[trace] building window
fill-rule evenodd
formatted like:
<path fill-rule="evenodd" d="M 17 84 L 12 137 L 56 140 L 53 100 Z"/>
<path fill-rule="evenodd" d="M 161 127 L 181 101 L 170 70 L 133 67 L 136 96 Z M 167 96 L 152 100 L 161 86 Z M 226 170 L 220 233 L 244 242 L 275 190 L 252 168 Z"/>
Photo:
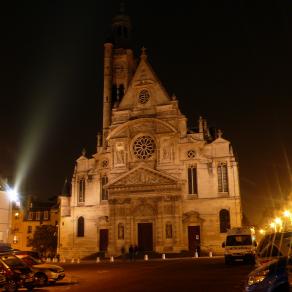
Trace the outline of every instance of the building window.
<path fill-rule="evenodd" d="M 193 166 L 188 168 L 188 193 L 191 194 L 196 194 L 198 193 L 197 184 L 197 168 Z"/>
<path fill-rule="evenodd" d="M 118 238 L 119 240 L 123 240 L 124 238 L 124 225 L 121 223 L 119 223 L 118 226 Z"/>
<path fill-rule="evenodd" d="M 220 233 L 226 233 L 229 228 L 230 230 L 230 214 L 228 210 L 224 209 L 222 209 L 222 211 L 221 209 L 219 213 L 220 227 Z"/>
<path fill-rule="evenodd" d="M 171 223 L 167 223 L 166 226 L 166 239 L 171 239 L 173 236 L 172 228 L 172 224 Z"/>
<path fill-rule="evenodd" d="M 38 210 L 36 213 L 36 220 L 39 221 L 40 219 L 40 212 Z"/>
<path fill-rule="evenodd" d="M 217 166 L 218 184 L 218 192 L 228 192 L 228 179 L 227 164 L 225 163 L 221 163 Z"/>
<path fill-rule="evenodd" d="M 106 176 L 102 176 L 101 179 L 101 200 L 108 200 L 108 190 L 103 187 L 108 183 L 108 177 Z"/>
<path fill-rule="evenodd" d="M 78 219 L 77 228 L 77 237 L 84 237 L 84 219 L 83 217 L 79 217 Z"/>
<path fill-rule="evenodd" d="M 14 235 L 13 238 L 13 242 L 15 245 L 18 241 L 18 239 L 16 235 Z"/>
<path fill-rule="evenodd" d="M 33 220 L 33 212 L 28 212 L 28 220 Z"/>
<path fill-rule="evenodd" d="M 46 220 L 50 219 L 49 218 L 49 211 L 44 211 L 43 215 L 43 219 Z"/>
<path fill-rule="evenodd" d="M 84 203 L 85 201 L 85 179 L 82 179 L 78 181 L 78 203 Z"/>
<path fill-rule="evenodd" d="M 32 233 L 32 226 L 28 226 L 27 233 Z"/>

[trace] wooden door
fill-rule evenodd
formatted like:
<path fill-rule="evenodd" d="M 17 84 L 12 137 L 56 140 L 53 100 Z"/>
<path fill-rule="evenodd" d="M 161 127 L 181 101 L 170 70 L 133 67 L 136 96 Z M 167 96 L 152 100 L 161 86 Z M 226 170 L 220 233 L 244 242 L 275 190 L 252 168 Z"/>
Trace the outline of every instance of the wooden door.
<path fill-rule="evenodd" d="M 108 229 L 100 229 L 100 238 L 99 247 L 100 251 L 107 251 L 108 245 Z"/>
<path fill-rule="evenodd" d="M 189 249 L 190 251 L 194 251 L 194 253 L 197 249 L 198 253 L 200 253 L 200 226 L 188 226 L 188 233 Z"/>
<path fill-rule="evenodd" d="M 152 223 L 139 223 L 138 226 L 138 248 L 142 251 L 152 251 L 153 249 L 153 234 Z"/>

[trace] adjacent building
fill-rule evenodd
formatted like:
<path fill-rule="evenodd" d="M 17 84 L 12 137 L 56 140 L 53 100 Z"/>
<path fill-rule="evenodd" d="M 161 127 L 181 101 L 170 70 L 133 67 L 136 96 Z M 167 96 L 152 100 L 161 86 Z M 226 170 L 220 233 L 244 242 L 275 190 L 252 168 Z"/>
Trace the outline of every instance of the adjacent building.
<path fill-rule="evenodd" d="M 71 195 L 60 195 L 60 236 L 59 253 L 63 258 L 82 257 L 104 251 L 107 255 L 119 255 L 124 247 L 126 251 L 131 244 L 136 244 L 142 251 L 169 252 L 194 251 L 196 250 L 222 252 L 221 246 L 228 228 L 241 225 L 242 214 L 238 174 L 238 165 L 230 142 L 223 138 L 221 131 L 208 128 L 206 119 L 198 117 L 197 129 L 189 130 L 187 123 L 187 118 L 181 111 L 176 96 L 168 94 L 149 62 L 146 50 L 142 49 L 140 58 L 136 59 L 130 44 L 131 34 L 131 25 L 129 17 L 122 12 L 113 19 L 111 37 L 104 45 L 103 129 L 103 133 L 98 135 L 96 153 L 87 158 L 85 150 L 77 160 L 72 180 Z"/>

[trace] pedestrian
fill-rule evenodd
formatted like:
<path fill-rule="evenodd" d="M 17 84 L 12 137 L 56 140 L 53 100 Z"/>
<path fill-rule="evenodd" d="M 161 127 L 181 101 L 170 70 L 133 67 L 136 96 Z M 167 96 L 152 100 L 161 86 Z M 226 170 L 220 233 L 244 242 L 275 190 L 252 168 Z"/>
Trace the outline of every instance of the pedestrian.
<path fill-rule="evenodd" d="M 134 258 L 134 259 L 138 257 L 138 247 L 139 246 L 135 245 L 133 250 Z"/>
<path fill-rule="evenodd" d="M 132 243 L 129 247 L 129 256 L 130 260 L 133 260 L 134 250 Z"/>

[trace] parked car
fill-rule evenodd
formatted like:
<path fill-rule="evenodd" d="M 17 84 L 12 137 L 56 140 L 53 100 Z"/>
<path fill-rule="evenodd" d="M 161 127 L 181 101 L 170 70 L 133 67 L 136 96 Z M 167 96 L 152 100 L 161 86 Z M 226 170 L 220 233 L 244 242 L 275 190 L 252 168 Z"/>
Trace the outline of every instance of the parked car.
<path fill-rule="evenodd" d="M 35 287 L 34 275 L 31 269 L 27 265 L 14 255 L 10 254 L 0 254 L 0 274 L 6 278 L 4 280 L 2 277 L 2 282 L 0 282 L 0 286 L 2 287 L 4 291 L 8 291 L 13 292 L 18 290 L 18 289 L 23 287 L 30 291 Z"/>
<path fill-rule="evenodd" d="M 46 285 L 49 282 L 53 283 L 64 278 L 65 276 L 64 270 L 61 266 L 45 263 L 40 260 L 33 257 L 29 255 L 23 254 L 17 254 L 15 255 L 30 267 L 34 273 L 36 284 L 40 286 Z"/>
<path fill-rule="evenodd" d="M 39 252 L 35 251 L 28 251 L 18 250 L 14 249 L 13 252 L 13 254 L 18 255 L 29 255 L 35 258 L 36 259 L 37 259 L 41 260 L 41 256 Z"/>
<path fill-rule="evenodd" d="M 248 279 L 244 291 L 249 292 L 274 292 L 278 291 L 284 292 L 289 291 L 289 277 L 288 273 L 287 264 L 288 259 L 285 257 L 281 257 L 283 258 L 274 259 L 262 265 L 254 270 L 248 275 Z"/>
<path fill-rule="evenodd" d="M 264 236 L 260 242 L 256 251 L 256 266 L 260 266 L 273 260 L 274 259 L 278 259 L 281 257 L 288 257 L 291 255 L 292 237 L 292 232 L 290 231 L 286 231 L 284 232 L 277 232 L 268 234 Z"/>

